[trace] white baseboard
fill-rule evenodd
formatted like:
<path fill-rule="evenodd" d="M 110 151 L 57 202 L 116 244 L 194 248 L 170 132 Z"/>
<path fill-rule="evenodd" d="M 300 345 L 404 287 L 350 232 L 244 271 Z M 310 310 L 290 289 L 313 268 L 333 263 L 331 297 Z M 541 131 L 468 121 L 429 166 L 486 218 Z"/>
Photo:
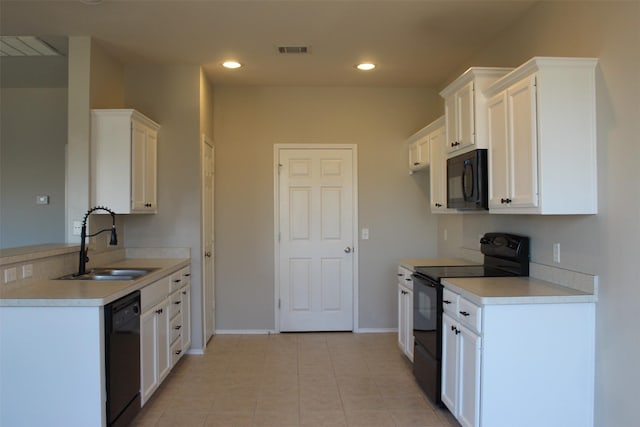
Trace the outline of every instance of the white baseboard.
<path fill-rule="evenodd" d="M 228 334 L 235 335 L 246 335 L 265 334 L 269 335 L 270 334 L 276 334 L 275 330 L 260 329 L 257 329 L 253 330 L 215 330 L 215 334 L 224 335 L 230 335 Z"/>
<path fill-rule="evenodd" d="M 356 331 L 353 332 L 357 333 L 395 333 L 397 332 L 397 328 L 360 328 Z"/>
<path fill-rule="evenodd" d="M 206 352 L 202 349 L 189 349 L 186 353 L 186 354 L 197 355 L 204 355 L 205 353 Z"/>

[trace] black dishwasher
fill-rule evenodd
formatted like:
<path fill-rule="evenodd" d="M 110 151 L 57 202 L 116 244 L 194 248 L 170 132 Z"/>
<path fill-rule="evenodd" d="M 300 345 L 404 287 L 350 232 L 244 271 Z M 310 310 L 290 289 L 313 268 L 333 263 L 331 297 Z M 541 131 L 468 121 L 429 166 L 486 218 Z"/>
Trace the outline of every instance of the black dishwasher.
<path fill-rule="evenodd" d="M 105 306 L 105 360 L 106 398 L 106 410 L 107 426 L 128 426 L 141 409 L 140 388 L 140 292 L 136 291 Z"/>

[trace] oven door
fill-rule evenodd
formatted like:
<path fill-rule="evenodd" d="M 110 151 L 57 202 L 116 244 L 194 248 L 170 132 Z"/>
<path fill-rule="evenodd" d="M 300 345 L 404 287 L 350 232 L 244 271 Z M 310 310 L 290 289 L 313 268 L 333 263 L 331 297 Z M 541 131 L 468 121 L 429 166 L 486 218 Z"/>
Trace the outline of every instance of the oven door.
<path fill-rule="evenodd" d="M 442 339 L 441 335 L 442 323 L 442 287 L 437 281 L 414 274 L 413 279 L 414 305 L 414 354 L 413 373 L 417 382 L 430 400 L 437 405 L 441 405 L 441 379 L 442 371 L 441 367 Z"/>
<path fill-rule="evenodd" d="M 440 331 L 442 327 L 442 286 L 437 282 L 422 276 L 414 275 L 413 280 L 414 310 L 413 314 L 414 334 L 415 340 L 419 342 L 423 349 L 436 360 L 441 360 L 441 335 Z"/>

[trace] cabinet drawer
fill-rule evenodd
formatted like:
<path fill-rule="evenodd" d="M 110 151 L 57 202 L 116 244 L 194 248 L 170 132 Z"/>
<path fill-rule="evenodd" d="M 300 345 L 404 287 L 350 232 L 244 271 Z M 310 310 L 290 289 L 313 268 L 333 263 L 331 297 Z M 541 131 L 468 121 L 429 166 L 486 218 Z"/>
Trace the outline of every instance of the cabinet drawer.
<path fill-rule="evenodd" d="M 181 313 L 181 304 L 182 306 L 181 291 L 177 291 L 170 295 L 170 308 L 169 306 L 170 314 L 169 313 L 170 317 L 172 320 L 173 318 Z"/>
<path fill-rule="evenodd" d="M 182 342 L 181 340 L 176 340 L 171 346 L 170 350 L 171 360 L 171 366 L 173 367 L 183 355 Z"/>
<path fill-rule="evenodd" d="M 458 311 L 459 315 L 458 317 L 460 321 L 472 330 L 478 333 L 482 332 L 481 331 L 481 307 L 474 304 L 465 299 L 460 297 L 458 303 Z"/>
<path fill-rule="evenodd" d="M 166 298 L 170 291 L 170 280 L 169 276 L 167 276 L 141 289 L 141 303 L 143 312 L 157 304 L 165 298 Z"/>
<path fill-rule="evenodd" d="M 458 313 L 458 304 L 459 296 L 455 293 L 452 292 L 445 288 L 443 291 L 443 311 L 449 314 L 453 317 L 457 317 Z"/>
<path fill-rule="evenodd" d="M 412 276 L 413 272 L 410 270 L 401 266 L 398 266 L 398 270 L 397 274 L 398 278 L 398 283 L 403 286 L 408 288 L 413 291 L 413 285 Z"/>
<path fill-rule="evenodd" d="M 172 292 L 176 290 L 181 288 L 184 284 L 184 280 L 185 280 L 182 275 L 182 271 L 180 271 L 173 273 L 170 277 L 171 286 L 170 291 Z"/>
<path fill-rule="evenodd" d="M 172 321 L 171 319 L 170 328 L 170 332 L 171 336 L 170 338 L 170 342 L 173 343 L 178 339 L 181 337 L 182 329 L 182 317 L 180 316 L 176 316 Z"/>

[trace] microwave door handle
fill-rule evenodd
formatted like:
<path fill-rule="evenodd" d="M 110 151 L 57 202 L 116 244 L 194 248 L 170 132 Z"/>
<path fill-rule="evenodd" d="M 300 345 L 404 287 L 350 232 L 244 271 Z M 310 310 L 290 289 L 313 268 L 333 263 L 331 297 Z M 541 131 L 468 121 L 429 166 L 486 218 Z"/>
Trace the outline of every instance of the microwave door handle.
<path fill-rule="evenodd" d="M 473 164 L 467 160 L 464 164 L 462 176 L 462 190 L 463 198 L 466 202 L 470 199 L 473 194 L 473 190 L 475 183 L 474 184 Z M 470 176 L 472 181 L 471 184 L 471 194 L 467 194 L 466 189 L 467 188 L 466 183 L 467 171 L 469 167 L 471 172 Z"/>

